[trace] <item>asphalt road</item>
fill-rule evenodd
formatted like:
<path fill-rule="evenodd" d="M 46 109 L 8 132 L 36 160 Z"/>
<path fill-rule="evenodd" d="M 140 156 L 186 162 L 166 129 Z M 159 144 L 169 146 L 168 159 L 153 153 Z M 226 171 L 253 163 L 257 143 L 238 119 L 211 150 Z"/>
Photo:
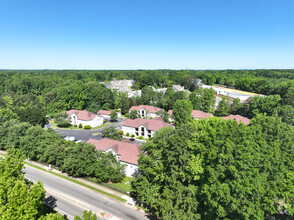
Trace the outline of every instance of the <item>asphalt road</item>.
<path fill-rule="evenodd" d="M 66 215 L 70 220 L 77 214 L 81 216 L 84 209 L 85 210 L 91 210 L 96 213 L 100 213 L 102 211 L 109 213 L 114 216 L 126 220 L 137 220 L 144 219 L 149 219 L 141 213 L 127 206 L 128 205 L 117 202 L 116 201 L 103 196 L 91 190 L 76 184 L 40 170 L 26 165 L 25 172 L 25 177 L 34 182 L 38 180 L 42 182 L 50 198 L 48 200 L 55 208 Z"/>

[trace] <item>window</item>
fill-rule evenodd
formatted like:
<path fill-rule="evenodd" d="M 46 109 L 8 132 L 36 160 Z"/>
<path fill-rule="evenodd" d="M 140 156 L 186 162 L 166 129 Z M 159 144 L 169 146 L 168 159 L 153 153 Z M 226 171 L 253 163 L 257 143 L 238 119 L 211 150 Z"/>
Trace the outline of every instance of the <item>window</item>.
<path fill-rule="evenodd" d="M 143 126 L 141 129 L 141 136 L 145 136 L 145 130 Z"/>

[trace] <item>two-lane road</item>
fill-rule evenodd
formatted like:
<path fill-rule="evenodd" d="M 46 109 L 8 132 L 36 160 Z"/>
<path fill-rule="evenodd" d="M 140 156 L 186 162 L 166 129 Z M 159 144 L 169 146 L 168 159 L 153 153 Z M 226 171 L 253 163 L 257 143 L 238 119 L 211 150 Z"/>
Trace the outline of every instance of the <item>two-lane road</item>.
<path fill-rule="evenodd" d="M 42 181 L 48 196 L 53 196 L 53 203 L 55 203 L 56 209 L 62 213 L 66 214 L 70 219 L 77 214 L 81 215 L 82 210 L 91 210 L 94 212 L 99 213 L 103 211 L 108 213 L 121 219 L 128 219 L 132 220 L 143 219 L 149 219 L 141 213 L 131 208 L 126 205 L 105 197 L 91 190 L 71 182 L 29 166 L 26 166 L 25 171 L 26 172 L 25 177 L 35 182 L 38 180 Z"/>

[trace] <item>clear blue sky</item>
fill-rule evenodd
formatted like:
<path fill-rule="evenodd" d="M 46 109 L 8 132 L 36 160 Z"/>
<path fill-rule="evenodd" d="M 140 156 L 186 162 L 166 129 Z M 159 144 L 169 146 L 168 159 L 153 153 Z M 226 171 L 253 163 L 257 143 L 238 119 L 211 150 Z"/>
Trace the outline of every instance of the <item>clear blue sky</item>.
<path fill-rule="evenodd" d="M 0 69 L 8 68 L 15 69 L 159 69 L 210 69 L 275 68 L 294 68 L 294 0 L 168 0 L 45 0 L 0 0 Z"/>

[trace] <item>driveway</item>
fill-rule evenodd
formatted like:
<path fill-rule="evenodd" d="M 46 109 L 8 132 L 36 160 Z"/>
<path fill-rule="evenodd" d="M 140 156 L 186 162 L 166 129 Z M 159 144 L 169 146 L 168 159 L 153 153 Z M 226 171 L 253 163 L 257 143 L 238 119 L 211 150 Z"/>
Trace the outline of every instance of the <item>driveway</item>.
<path fill-rule="evenodd" d="M 104 129 L 110 126 L 118 127 L 125 121 L 121 119 L 116 122 L 108 126 L 103 127 L 103 128 L 91 130 L 83 130 L 71 129 L 53 128 L 57 133 L 62 135 L 63 136 L 74 136 L 76 140 L 81 140 L 85 142 L 87 142 L 90 138 L 98 140 L 102 139 L 102 136 L 100 135 L 91 135 L 94 133 L 100 132 Z"/>

